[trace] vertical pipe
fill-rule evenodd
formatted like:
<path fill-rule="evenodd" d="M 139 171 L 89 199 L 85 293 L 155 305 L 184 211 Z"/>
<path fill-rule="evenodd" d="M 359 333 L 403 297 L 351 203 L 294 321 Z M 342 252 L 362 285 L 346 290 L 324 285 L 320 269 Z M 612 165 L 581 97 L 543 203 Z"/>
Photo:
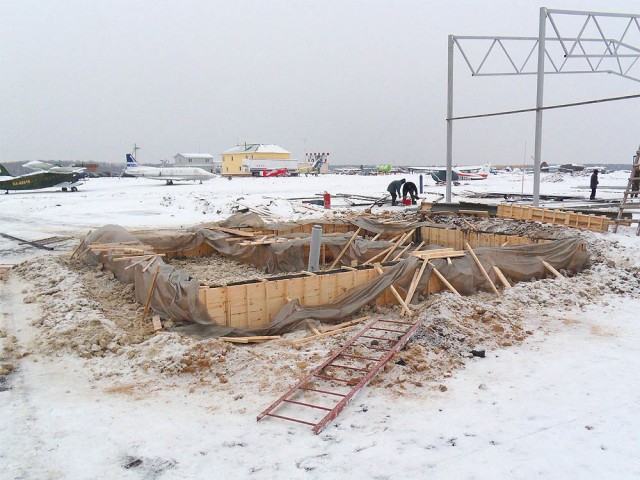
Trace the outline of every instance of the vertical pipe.
<path fill-rule="evenodd" d="M 423 194 L 423 176 L 421 173 L 419 176 L 419 193 L 422 194 Z"/>
<path fill-rule="evenodd" d="M 445 202 L 451 202 L 452 172 L 452 127 L 453 127 L 451 118 L 453 117 L 453 73 L 454 35 L 448 35 L 448 80 L 447 103 L 447 142 L 446 173 L 446 189 Z"/>
<path fill-rule="evenodd" d="M 313 225 L 311 235 L 311 239 L 309 256 L 308 267 L 308 271 L 312 272 L 319 271 L 319 264 L 320 254 L 322 239 L 322 226 L 318 225 Z"/>
<path fill-rule="evenodd" d="M 546 27 L 547 11 L 545 7 L 540 7 L 538 47 L 537 84 L 536 113 L 535 136 L 534 171 L 533 200 L 533 206 L 539 206 L 540 186 L 540 174 L 541 154 L 542 132 L 542 122 L 543 112 L 541 109 L 543 105 L 544 70 L 545 64 L 545 47 Z"/>

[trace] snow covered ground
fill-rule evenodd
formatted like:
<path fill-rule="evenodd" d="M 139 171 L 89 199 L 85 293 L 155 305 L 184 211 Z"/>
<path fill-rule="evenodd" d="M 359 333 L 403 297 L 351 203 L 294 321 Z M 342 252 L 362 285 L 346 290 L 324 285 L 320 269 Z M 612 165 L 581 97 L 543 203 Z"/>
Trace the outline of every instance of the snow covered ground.
<path fill-rule="evenodd" d="M 0 280 L 0 392 L 0 478 L 48 479 L 131 478 L 469 478 L 594 478 L 640 478 L 640 323 L 637 312 L 640 308 L 640 240 L 629 227 L 616 234 L 583 233 L 595 259 L 593 268 L 574 278 L 518 284 L 499 299 L 483 294 L 480 301 L 505 315 L 512 314 L 532 333 L 520 344 L 488 350 L 486 358 L 462 358 L 465 366 L 421 386 L 386 388 L 384 381 L 368 388 L 318 437 L 305 426 L 269 419 L 256 424 L 255 416 L 280 395 L 297 372 L 282 373 L 295 351 L 278 360 L 266 345 L 232 347 L 238 359 L 257 351 L 267 364 L 258 378 L 254 367 L 222 382 L 150 369 L 136 356 L 108 354 L 87 360 L 43 332 L 42 326 L 56 312 L 50 305 L 66 301 L 55 284 L 71 291 L 76 277 L 55 277 L 55 264 L 41 257 L 40 264 L 32 258 L 51 255 L 0 237 L 0 265 L 28 260 L 29 280 L 13 271 Z M 274 216 L 284 220 L 326 214 L 322 209 L 303 208 L 284 200 L 327 192 L 382 196 L 393 177 L 332 176 L 264 179 L 217 179 L 203 184 L 166 186 L 145 179 L 92 179 L 76 193 L 47 191 L 0 195 L 0 231 L 31 240 L 59 234 L 78 238 L 89 230 L 113 222 L 132 229 L 182 227 L 228 217 L 240 202 L 253 206 L 268 206 Z M 510 173 L 454 187 L 454 192 L 478 191 L 522 193 L 522 176 Z M 588 195 L 589 176 L 543 176 L 541 194 Z M 603 188 L 626 186 L 628 173 L 618 172 L 601 176 L 598 198 L 620 198 L 621 190 Z M 38 276 L 54 285 L 37 302 L 31 299 Z M 314 347 L 304 354 L 324 358 L 331 344 Z M 429 182 L 425 188 L 432 200 L 445 190 Z M 58 246 L 67 253 L 77 245 L 77 239 Z M 164 355 L 179 343 L 159 344 Z M 524 193 L 531 192 L 531 176 L 524 179 Z M 398 375 L 396 367 L 382 376 Z"/>

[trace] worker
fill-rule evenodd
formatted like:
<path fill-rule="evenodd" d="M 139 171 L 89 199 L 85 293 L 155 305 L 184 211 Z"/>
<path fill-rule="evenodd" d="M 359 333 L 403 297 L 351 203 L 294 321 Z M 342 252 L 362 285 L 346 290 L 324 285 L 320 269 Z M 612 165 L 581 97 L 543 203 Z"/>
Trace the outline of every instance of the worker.
<path fill-rule="evenodd" d="M 406 182 L 403 186 L 402 188 L 403 200 L 407 198 L 407 195 L 410 195 L 412 205 L 416 205 L 416 201 L 419 197 L 418 196 L 418 190 L 416 186 L 413 182 Z"/>
<path fill-rule="evenodd" d="M 594 169 L 593 173 L 591 176 L 590 183 L 591 193 L 590 200 L 594 200 L 595 199 L 597 186 L 599 184 L 598 177 L 598 173 L 599 173 L 598 169 Z"/>
<path fill-rule="evenodd" d="M 404 179 L 400 179 L 402 180 L 397 180 L 393 181 L 388 185 L 387 190 L 391 195 L 392 197 L 392 206 L 396 206 L 396 199 L 401 195 L 401 191 L 402 185 L 407 181 Z"/>

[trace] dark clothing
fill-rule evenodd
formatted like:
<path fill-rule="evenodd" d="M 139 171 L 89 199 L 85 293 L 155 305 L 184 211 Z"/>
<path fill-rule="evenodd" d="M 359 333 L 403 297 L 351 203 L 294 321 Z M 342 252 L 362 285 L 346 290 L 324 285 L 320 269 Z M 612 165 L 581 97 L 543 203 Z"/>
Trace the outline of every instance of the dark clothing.
<path fill-rule="evenodd" d="M 591 194 L 590 199 L 593 200 L 595 199 L 597 186 L 599 184 L 598 177 L 598 172 L 596 171 L 595 170 L 591 177 L 590 182 Z"/>
<path fill-rule="evenodd" d="M 402 189 L 402 193 L 403 199 L 407 199 L 407 195 L 410 195 L 412 205 L 416 205 L 416 201 L 419 197 L 418 196 L 418 190 L 416 186 L 413 182 L 407 182 L 403 185 Z"/>
<path fill-rule="evenodd" d="M 640 168 L 636 168 L 632 169 L 632 176 L 636 178 L 637 179 L 633 181 L 632 186 L 632 191 L 636 192 L 640 191 L 640 178 Z M 629 196 L 632 198 L 636 198 L 638 197 L 638 193 L 633 193 Z"/>
<path fill-rule="evenodd" d="M 393 181 L 387 186 L 387 191 L 391 194 L 392 198 L 392 205 L 395 206 L 396 204 L 396 199 L 401 195 L 401 191 L 402 185 L 406 182 L 405 178 L 400 180 Z"/>

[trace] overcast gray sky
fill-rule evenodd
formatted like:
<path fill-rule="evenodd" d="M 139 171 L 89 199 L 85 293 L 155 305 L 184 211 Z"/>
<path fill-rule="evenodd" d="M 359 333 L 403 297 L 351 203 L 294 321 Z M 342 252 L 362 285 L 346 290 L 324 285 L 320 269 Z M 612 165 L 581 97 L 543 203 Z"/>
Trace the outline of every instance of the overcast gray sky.
<path fill-rule="evenodd" d="M 122 162 L 135 141 L 142 147 L 138 159 L 151 164 L 180 152 L 219 153 L 239 143 L 276 143 L 290 150 L 295 158 L 302 159 L 305 152 L 329 151 L 331 163 L 418 165 L 444 164 L 446 140 L 447 35 L 537 35 L 539 7 L 640 13 L 640 0 L 565 0 L 550 4 L 531 0 L 365 1 L 334 0 L 84 1 L 51 1 L 0 0 L 0 161 L 47 159 Z M 640 143 L 640 99 L 544 113 L 543 159 L 551 163 L 628 163 Z M 535 121 L 532 114 L 459 122 L 454 127 L 454 164 L 501 164 L 531 162 Z M 461 115 L 535 106 L 535 77 L 471 78 L 458 53 L 455 60 L 455 113 Z M 640 83 L 609 75 L 548 75 L 545 85 L 545 104 L 550 104 L 640 93 Z"/>

